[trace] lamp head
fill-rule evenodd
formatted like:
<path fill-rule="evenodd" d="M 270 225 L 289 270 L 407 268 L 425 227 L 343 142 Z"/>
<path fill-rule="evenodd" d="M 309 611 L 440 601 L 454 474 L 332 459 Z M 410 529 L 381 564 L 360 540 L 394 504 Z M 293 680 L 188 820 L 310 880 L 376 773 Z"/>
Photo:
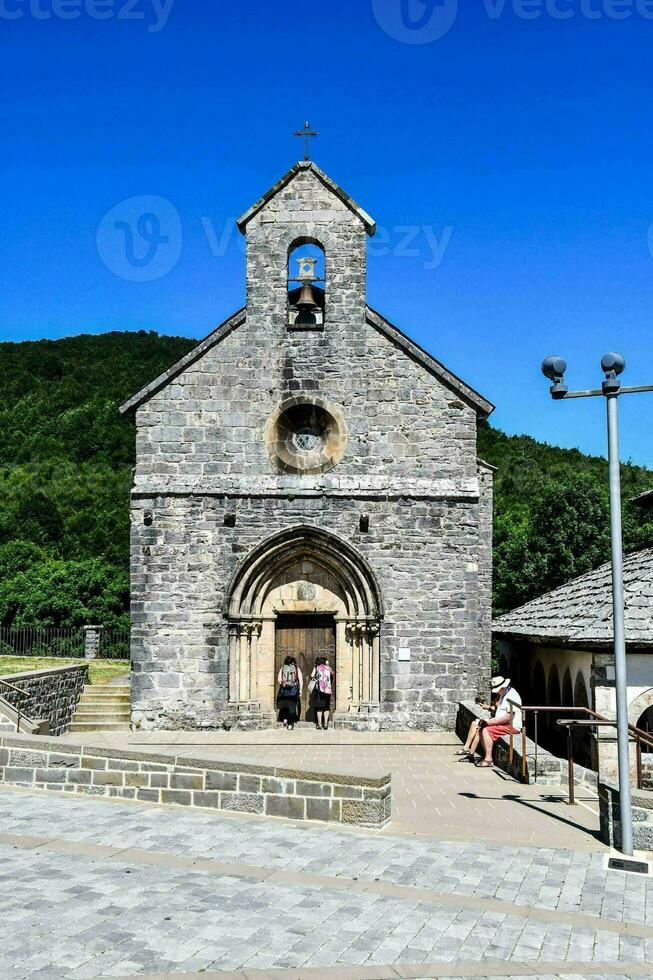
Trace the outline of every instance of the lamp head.
<path fill-rule="evenodd" d="M 564 384 L 564 375 L 567 369 L 567 362 L 562 358 L 558 356 L 549 356 L 542 362 L 542 373 L 553 383 L 550 390 L 553 398 L 558 399 L 564 398 L 568 391 L 568 387 Z"/>
<path fill-rule="evenodd" d="M 605 380 L 603 383 L 603 394 L 611 394 L 618 393 L 621 387 L 621 383 L 618 378 L 623 372 L 626 366 L 626 361 L 622 354 L 612 352 L 604 355 L 601 362 L 601 367 L 605 374 Z"/>

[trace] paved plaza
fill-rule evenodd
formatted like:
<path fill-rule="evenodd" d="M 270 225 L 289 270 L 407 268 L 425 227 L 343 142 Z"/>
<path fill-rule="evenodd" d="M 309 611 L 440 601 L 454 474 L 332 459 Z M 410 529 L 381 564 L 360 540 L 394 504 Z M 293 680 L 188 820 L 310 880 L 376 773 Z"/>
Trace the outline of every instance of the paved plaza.
<path fill-rule="evenodd" d="M 313 770 L 364 775 L 392 774 L 393 820 L 387 832 L 484 843 L 507 843 L 597 850 L 602 848 L 597 836 L 599 824 L 597 797 L 580 786 L 577 791 L 578 806 L 569 808 L 563 787 L 523 786 L 498 770 L 477 769 L 454 755 L 461 743 L 452 735 L 427 733 L 349 733 L 335 729 L 323 734 L 307 727 L 289 733 L 282 729 L 261 732 L 197 733 L 111 733 L 87 736 L 87 744 L 109 748 L 136 749 L 225 761 L 248 761 Z M 64 737 L 68 742 L 79 742 L 79 734 Z"/>
<path fill-rule="evenodd" d="M 1 853 L 0 977 L 84 978 L 118 976 L 206 976 L 316 980 L 378 980 L 382 978 L 481 977 L 649 977 L 653 960 L 653 879 L 606 870 L 606 854 L 595 839 L 591 797 L 585 807 L 567 808 L 560 793 L 519 786 L 500 773 L 478 770 L 454 761 L 452 740 L 415 735 L 413 745 L 369 737 L 368 746 L 336 732 L 320 748 L 315 732 L 299 731 L 297 742 L 283 745 L 254 745 L 262 736 L 231 735 L 226 744 L 204 745 L 205 753 L 266 756 L 269 750 L 342 766 L 355 755 L 357 768 L 390 763 L 400 815 L 386 831 L 374 832 L 103 799 L 90 799 L 4 787 L 0 789 Z M 410 791 L 422 787 L 411 822 Z M 531 846 L 540 830 L 553 846 Z M 197 753 L 199 738 L 186 736 L 183 741 Z M 435 817 L 426 821 L 427 795 Z M 480 843 L 475 834 L 485 826 L 486 839 Z"/>

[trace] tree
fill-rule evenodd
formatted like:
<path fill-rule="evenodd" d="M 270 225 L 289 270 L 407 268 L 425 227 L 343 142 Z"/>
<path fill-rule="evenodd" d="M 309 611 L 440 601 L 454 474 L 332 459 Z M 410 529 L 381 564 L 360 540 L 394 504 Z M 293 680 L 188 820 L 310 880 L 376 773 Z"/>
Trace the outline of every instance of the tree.
<path fill-rule="evenodd" d="M 587 474 L 576 474 L 557 481 L 550 478 L 543 482 L 538 493 L 527 501 L 528 509 L 520 520 L 509 514 L 498 518 L 495 548 L 495 612 L 500 613 L 525 602 L 595 568 L 610 557 L 610 527 L 608 490 Z"/>
<path fill-rule="evenodd" d="M 129 583 L 126 572 L 100 560 L 68 561 L 48 558 L 31 565 L 28 569 L 0 580 L 0 624 L 4 626 L 23 627 L 76 627 L 95 623 L 116 628 L 128 628 Z"/>

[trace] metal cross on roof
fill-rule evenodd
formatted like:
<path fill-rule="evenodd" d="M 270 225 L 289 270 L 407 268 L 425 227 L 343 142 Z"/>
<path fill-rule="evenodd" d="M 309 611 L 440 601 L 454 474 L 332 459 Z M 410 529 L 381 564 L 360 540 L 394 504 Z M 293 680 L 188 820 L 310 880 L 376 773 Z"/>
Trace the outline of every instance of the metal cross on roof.
<path fill-rule="evenodd" d="M 306 120 L 303 130 L 299 130 L 294 133 L 294 137 L 303 137 L 305 140 L 305 154 L 304 158 L 307 162 L 310 158 L 309 151 L 309 139 L 318 137 L 321 134 L 311 129 L 310 123 Z"/>

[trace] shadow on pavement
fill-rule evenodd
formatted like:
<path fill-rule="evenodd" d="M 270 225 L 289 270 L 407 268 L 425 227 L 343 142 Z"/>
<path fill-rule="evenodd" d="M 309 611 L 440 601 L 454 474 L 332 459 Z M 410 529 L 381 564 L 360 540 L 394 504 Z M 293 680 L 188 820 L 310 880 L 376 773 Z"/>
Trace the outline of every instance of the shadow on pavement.
<path fill-rule="evenodd" d="M 600 832 L 587 826 L 583 823 L 569 819 L 549 809 L 538 806 L 535 802 L 526 800 L 515 794 L 506 794 L 494 796 L 481 796 L 477 793 L 467 792 L 462 792 L 457 795 L 468 799 L 497 801 L 501 800 L 518 803 L 543 815 L 548 816 L 559 822 L 584 832 L 601 842 Z M 550 796 L 542 797 L 542 802 L 546 802 L 566 805 L 564 796 Z"/>

